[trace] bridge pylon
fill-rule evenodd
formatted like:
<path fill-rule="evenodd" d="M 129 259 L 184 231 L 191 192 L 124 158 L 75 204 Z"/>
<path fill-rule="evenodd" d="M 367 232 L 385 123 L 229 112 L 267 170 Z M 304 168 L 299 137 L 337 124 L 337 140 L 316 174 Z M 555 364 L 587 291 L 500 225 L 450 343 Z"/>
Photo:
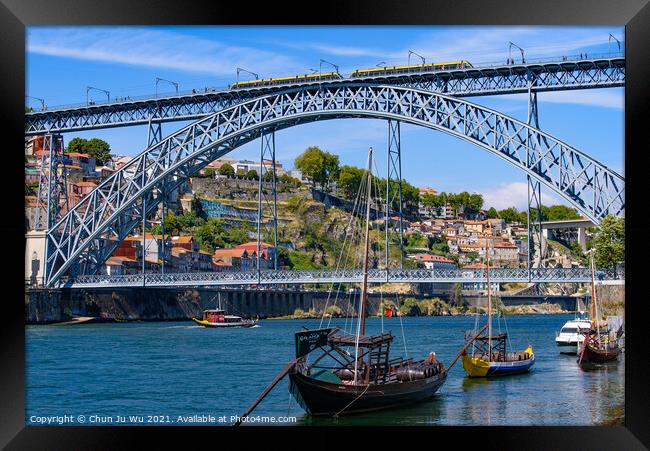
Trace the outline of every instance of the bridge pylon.
<path fill-rule="evenodd" d="M 394 198 L 391 200 L 391 180 L 395 179 L 397 182 L 397 193 L 393 192 L 392 196 L 398 196 L 398 204 L 399 232 L 400 254 L 400 269 L 403 269 L 403 224 L 402 219 L 403 215 L 402 206 L 403 202 L 401 164 L 401 144 L 400 121 L 388 119 L 387 168 L 385 210 L 385 263 L 388 279 L 389 257 L 389 218 L 390 206 Z"/>
<path fill-rule="evenodd" d="M 67 168 L 64 159 L 64 144 L 62 135 L 48 133 L 43 136 L 40 165 L 39 184 L 33 230 L 49 230 L 54 223 L 58 221 L 62 209 L 67 213 L 69 206 L 69 202 L 67 190 Z"/>
<path fill-rule="evenodd" d="M 275 131 L 272 129 L 262 131 L 261 137 L 259 182 L 258 187 L 258 206 L 257 229 L 257 261 L 258 281 L 261 280 L 261 257 L 262 249 L 261 245 L 262 239 L 262 224 L 264 220 L 264 210 L 270 210 L 269 212 L 272 216 L 271 224 L 264 227 L 265 231 L 271 230 L 273 240 L 274 252 L 273 269 L 278 270 L 278 251 L 277 246 L 278 238 L 277 215 L 276 163 L 275 154 Z M 270 183 L 270 193 L 266 190 Z M 266 180 L 267 186 L 263 186 Z"/>
<path fill-rule="evenodd" d="M 542 231 L 541 198 L 541 182 L 527 174 L 527 236 L 528 242 L 527 263 L 529 271 L 533 267 L 538 267 L 543 266 L 543 260 L 545 253 L 544 239 Z M 531 74 L 528 81 L 528 112 L 527 123 L 539 130 L 539 119 L 538 112 L 537 93 L 533 88 L 536 82 L 536 78 Z M 536 166 L 538 171 L 540 170 L 540 165 L 534 163 L 534 156 L 528 153 L 528 162 L 530 166 Z M 535 249 L 535 257 L 533 260 L 533 249 Z M 536 209 L 533 217 L 532 208 Z M 537 244 L 536 246 L 532 238 L 536 239 Z"/>

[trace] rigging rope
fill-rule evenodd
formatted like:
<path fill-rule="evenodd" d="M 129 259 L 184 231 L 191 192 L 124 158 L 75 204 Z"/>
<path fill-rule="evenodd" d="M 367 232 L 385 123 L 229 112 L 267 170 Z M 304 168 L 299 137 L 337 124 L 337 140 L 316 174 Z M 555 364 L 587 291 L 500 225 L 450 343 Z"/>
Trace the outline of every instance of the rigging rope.
<path fill-rule="evenodd" d="M 347 242 L 348 236 L 348 232 L 353 221 L 356 217 L 356 212 L 357 208 L 360 204 L 359 200 L 361 195 L 361 186 L 360 186 L 357 193 L 348 224 L 344 230 L 345 234 L 345 238 L 339 254 L 339 258 L 337 260 L 336 270 L 338 271 L 340 267 L 340 263 L 343 255 L 345 251 L 345 247 Z M 322 327 L 323 319 L 324 321 L 325 312 L 328 306 L 334 284 L 332 281 L 328 295 L 319 326 L 319 328 Z M 338 299 L 338 295 L 340 291 L 341 282 L 339 282 L 335 299 L 334 304 L 335 306 Z M 346 254 L 346 260 L 344 266 L 346 265 L 349 254 Z M 328 322 L 328 328 L 331 321 L 331 315 Z M 353 232 L 351 242 L 353 241 L 354 237 L 354 230 Z"/>

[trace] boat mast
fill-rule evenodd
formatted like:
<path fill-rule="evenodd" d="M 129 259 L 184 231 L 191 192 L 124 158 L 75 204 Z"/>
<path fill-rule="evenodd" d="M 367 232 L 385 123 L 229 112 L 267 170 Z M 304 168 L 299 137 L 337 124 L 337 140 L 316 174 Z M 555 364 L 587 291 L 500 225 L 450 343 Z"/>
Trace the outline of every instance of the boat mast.
<path fill-rule="evenodd" d="M 598 311 L 596 303 L 595 278 L 595 270 L 594 251 L 592 250 L 590 258 L 591 273 L 592 279 L 592 301 L 590 311 L 590 315 L 592 319 L 592 328 L 594 324 L 594 317 L 595 319 L 595 324 L 598 335 L 597 335 L 600 340 L 599 323 L 599 318 Z"/>
<path fill-rule="evenodd" d="M 486 268 L 487 288 L 488 310 L 488 361 L 491 362 L 492 352 L 491 342 L 492 334 L 492 327 L 491 304 L 491 294 L 489 274 L 489 262 L 488 241 L 486 237 Z"/>
<path fill-rule="evenodd" d="M 359 338 L 365 334 L 365 310 L 367 294 L 368 259 L 369 243 L 369 225 L 370 209 L 371 187 L 371 174 L 372 152 L 372 147 L 370 147 L 368 159 L 367 205 L 366 210 L 365 242 L 364 251 L 363 279 L 360 306 L 360 314 L 355 345 L 355 356 L 354 379 L 353 383 L 357 385 L 358 367 L 363 365 L 363 357 L 358 358 L 359 342 Z"/>
<path fill-rule="evenodd" d="M 370 212 L 371 194 L 372 170 L 371 166 L 372 162 L 372 154 L 373 152 L 372 147 L 370 147 L 368 159 L 368 170 L 367 193 L 366 223 L 365 228 L 364 264 L 363 267 L 363 280 L 361 298 L 361 336 L 365 335 L 365 312 L 367 297 L 368 264 L 369 244 L 369 228 Z"/>

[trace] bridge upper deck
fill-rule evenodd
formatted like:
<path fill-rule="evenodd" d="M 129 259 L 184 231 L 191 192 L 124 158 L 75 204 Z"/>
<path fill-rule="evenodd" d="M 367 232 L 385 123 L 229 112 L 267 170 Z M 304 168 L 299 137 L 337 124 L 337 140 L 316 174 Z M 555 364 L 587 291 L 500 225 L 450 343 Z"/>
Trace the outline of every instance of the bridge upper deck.
<path fill-rule="evenodd" d="M 339 80 L 323 82 L 318 80 L 265 85 L 234 89 L 226 88 L 208 88 L 153 98 L 148 96 L 87 104 L 67 105 L 26 114 L 26 135 L 33 135 L 48 132 L 61 132 L 144 124 L 150 122 L 164 122 L 193 120 L 240 102 L 289 88 L 319 85 L 343 85 L 347 83 L 362 83 L 404 86 L 440 92 L 456 96 L 472 96 L 523 93 L 531 89 L 540 92 L 545 91 L 612 87 L 625 85 L 625 57 L 618 55 L 567 60 L 563 59 L 439 70 L 412 70 L 377 73 L 363 76 L 343 77 Z"/>

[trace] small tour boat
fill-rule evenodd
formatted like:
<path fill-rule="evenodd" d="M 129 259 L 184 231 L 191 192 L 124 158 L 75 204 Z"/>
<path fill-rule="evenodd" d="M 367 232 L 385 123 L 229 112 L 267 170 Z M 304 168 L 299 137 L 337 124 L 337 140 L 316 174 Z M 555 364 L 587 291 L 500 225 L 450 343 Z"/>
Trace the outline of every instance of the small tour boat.
<path fill-rule="evenodd" d="M 207 309 L 203 311 L 202 320 L 192 316 L 193 321 L 202 326 L 212 328 L 252 327 L 256 325 L 257 321 L 250 319 L 245 319 L 239 316 L 233 315 L 227 315 L 225 311 L 221 307 L 221 297 L 219 291 L 218 296 L 218 309 Z"/>
<path fill-rule="evenodd" d="M 489 258 L 488 247 L 486 241 L 486 267 L 488 310 L 488 323 L 482 330 L 488 329 L 486 335 L 471 333 L 466 333 L 466 343 L 470 335 L 474 341 L 471 355 L 464 349 L 462 357 L 462 365 L 469 377 L 486 377 L 511 375 L 529 372 L 535 362 L 535 358 L 531 344 L 522 352 L 506 352 L 507 333 L 499 333 L 493 336 L 491 292 L 489 274 Z"/>
<path fill-rule="evenodd" d="M 231 315 L 226 315 L 225 310 L 214 309 L 210 310 L 204 310 L 202 320 L 195 317 L 191 319 L 198 324 L 205 327 L 214 328 L 241 327 L 252 327 L 256 325 L 256 321 L 251 319 L 245 319 L 239 316 Z"/>

